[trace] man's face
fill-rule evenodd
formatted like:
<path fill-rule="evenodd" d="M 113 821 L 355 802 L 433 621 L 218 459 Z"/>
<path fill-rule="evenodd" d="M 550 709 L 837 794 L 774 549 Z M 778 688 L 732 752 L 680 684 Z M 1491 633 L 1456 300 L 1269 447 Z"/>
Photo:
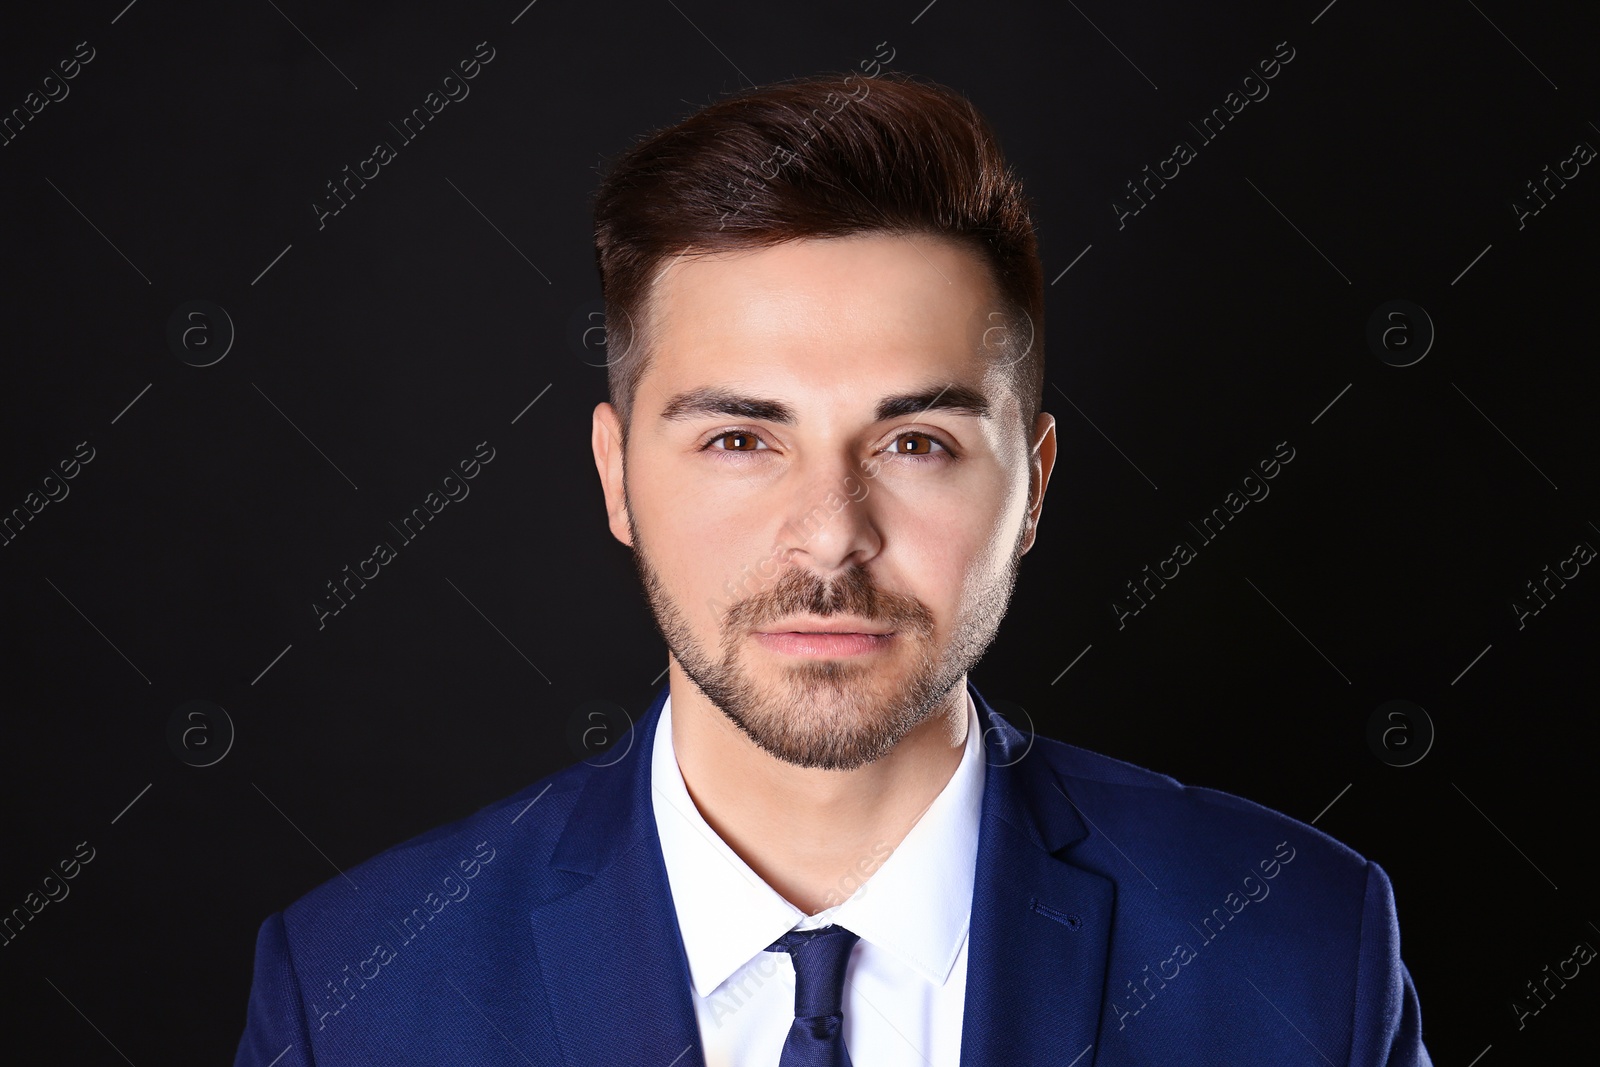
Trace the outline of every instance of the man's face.
<path fill-rule="evenodd" d="M 1009 601 L 1021 555 L 1029 548 L 1054 454 L 1053 418 L 1043 413 L 1028 436 L 991 330 L 1001 303 L 981 257 L 954 242 L 934 237 L 873 235 L 791 242 L 765 250 L 671 260 L 656 280 L 652 313 L 656 341 L 635 398 L 624 465 L 616 412 L 606 403 L 595 409 L 594 445 L 615 536 L 630 546 L 660 629 L 683 673 L 765 752 L 797 766 L 850 770 L 882 757 L 914 727 L 945 706 L 992 639 Z"/>

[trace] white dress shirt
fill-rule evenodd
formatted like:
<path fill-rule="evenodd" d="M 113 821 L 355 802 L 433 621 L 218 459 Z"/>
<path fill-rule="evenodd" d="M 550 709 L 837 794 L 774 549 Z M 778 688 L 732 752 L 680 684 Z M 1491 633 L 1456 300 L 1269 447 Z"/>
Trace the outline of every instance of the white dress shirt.
<path fill-rule="evenodd" d="M 966 984 L 968 936 L 985 771 L 977 709 L 967 693 L 968 730 L 962 759 L 949 781 L 892 854 L 863 856 L 870 878 L 856 887 L 847 874 L 838 891 L 843 901 L 811 917 L 789 903 L 753 871 L 709 826 L 688 794 L 672 745 L 670 695 L 663 706 L 652 751 L 652 803 L 680 932 L 686 951 L 706 1067 L 777 1067 L 794 1015 L 794 969 L 789 954 L 764 950 L 787 931 L 840 924 L 861 936 L 850 957 L 843 1000 L 843 1036 L 853 1062 L 878 1067 L 958 1067 Z"/>

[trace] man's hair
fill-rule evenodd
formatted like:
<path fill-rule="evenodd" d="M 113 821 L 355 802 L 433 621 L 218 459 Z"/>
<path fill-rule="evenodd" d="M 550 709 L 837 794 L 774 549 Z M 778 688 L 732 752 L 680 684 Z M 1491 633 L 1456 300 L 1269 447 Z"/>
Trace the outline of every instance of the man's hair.
<path fill-rule="evenodd" d="M 651 353 L 651 283 L 666 260 L 680 255 L 756 250 L 796 239 L 873 234 L 929 234 L 956 240 L 977 252 L 989 268 L 1003 303 L 981 326 L 984 346 L 1007 368 L 1028 434 L 1043 401 L 1043 280 L 1035 233 L 1020 180 L 1006 163 L 994 131 L 971 102 L 947 87 L 888 72 L 875 79 L 833 74 L 795 79 L 727 96 L 634 144 L 619 157 L 594 197 L 596 253 L 604 299 L 609 393 L 622 423 L 624 444 L 637 389 Z"/>

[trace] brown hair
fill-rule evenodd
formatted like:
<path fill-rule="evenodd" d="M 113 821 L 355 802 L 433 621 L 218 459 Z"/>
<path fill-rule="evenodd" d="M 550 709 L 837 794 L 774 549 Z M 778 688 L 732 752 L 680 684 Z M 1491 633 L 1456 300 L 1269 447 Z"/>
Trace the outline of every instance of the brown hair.
<path fill-rule="evenodd" d="M 1041 406 L 1044 368 L 1042 268 L 1027 200 L 988 123 L 968 100 L 950 88 L 890 72 L 870 81 L 857 75 L 816 75 L 747 90 L 719 100 L 634 144 L 620 156 L 596 192 L 594 203 L 596 252 L 605 307 L 609 391 L 626 436 L 637 386 L 648 363 L 651 285 L 662 262 L 677 255 L 752 250 L 792 240 L 872 233 L 925 233 L 954 239 L 976 250 L 988 264 L 1005 306 L 1003 324 L 984 331 L 985 344 L 1006 361 L 1028 433 Z"/>

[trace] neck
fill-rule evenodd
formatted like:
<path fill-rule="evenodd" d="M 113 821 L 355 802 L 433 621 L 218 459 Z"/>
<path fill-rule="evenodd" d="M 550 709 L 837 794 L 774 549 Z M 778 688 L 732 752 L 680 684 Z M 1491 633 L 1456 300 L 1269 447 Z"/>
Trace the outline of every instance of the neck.
<path fill-rule="evenodd" d="M 962 759 L 968 727 L 965 674 L 932 713 L 880 760 L 850 771 L 797 767 L 765 753 L 692 683 L 673 658 L 670 670 L 672 744 L 690 797 L 707 823 L 770 887 L 809 916 L 843 901 L 883 863 L 948 783 Z"/>

